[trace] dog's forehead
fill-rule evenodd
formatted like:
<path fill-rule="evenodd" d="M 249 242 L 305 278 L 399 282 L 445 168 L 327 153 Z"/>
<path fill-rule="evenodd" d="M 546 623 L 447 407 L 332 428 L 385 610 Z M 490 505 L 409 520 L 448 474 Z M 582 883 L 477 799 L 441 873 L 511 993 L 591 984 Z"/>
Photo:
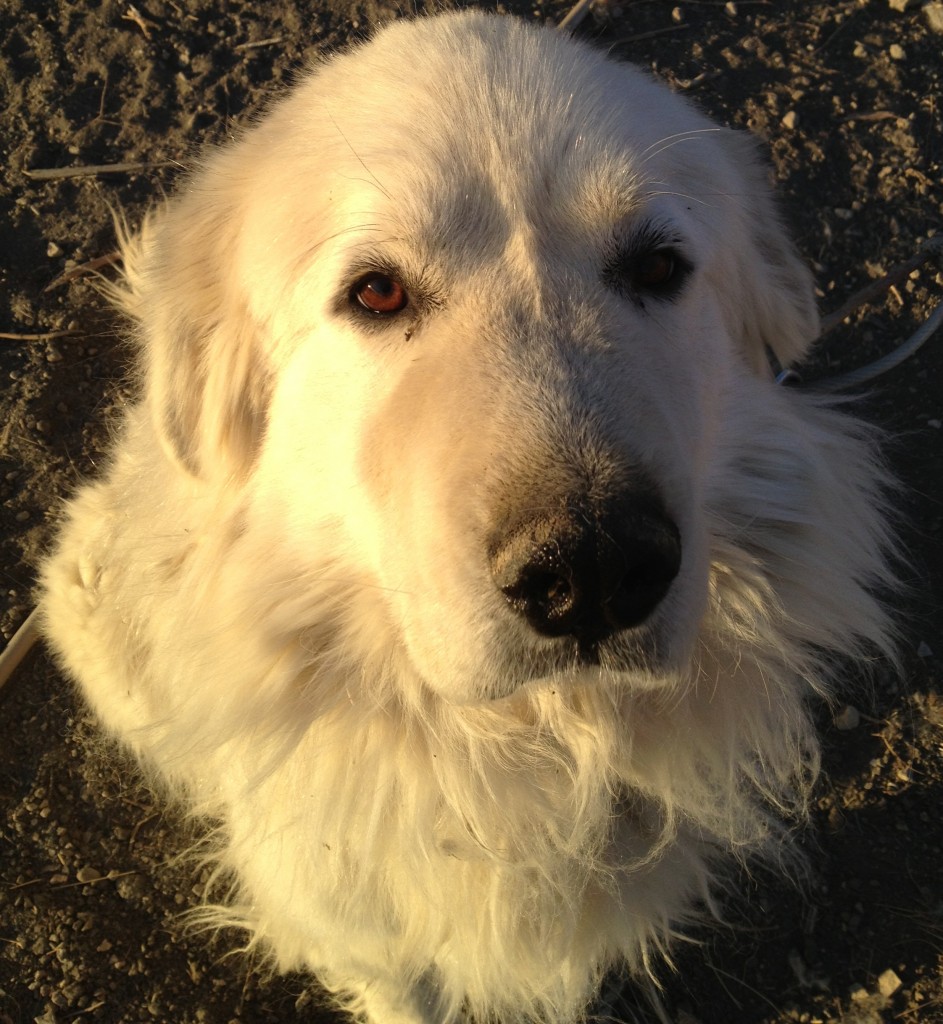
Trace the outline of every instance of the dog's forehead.
<path fill-rule="evenodd" d="M 311 113 L 324 116 L 355 150 L 395 147 L 407 157 L 410 151 L 435 153 L 440 146 L 483 157 L 496 145 L 521 155 L 524 147 L 555 148 L 580 132 L 596 136 L 595 143 L 624 141 L 628 134 L 641 145 L 651 145 L 675 130 L 707 125 L 692 105 L 632 65 L 610 59 L 588 45 L 546 27 L 535 27 L 514 19 L 467 12 L 397 24 L 381 32 L 374 40 L 327 63 L 311 80 Z"/>
<path fill-rule="evenodd" d="M 575 224 L 585 233 L 607 229 L 642 205 L 651 194 L 679 187 L 666 177 L 675 139 L 712 128 L 690 105 L 633 67 L 615 62 L 555 31 L 530 27 L 513 19 L 468 14 L 421 20 L 393 27 L 328 68 L 331 101 L 326 132 L 336 134 L 334 150 L 341 158 L 335 173 L 361 181 L 365 213 L 376 214 L 383 229 L 432 243 L 443 234 L 494 241 L 525 213 L 538 230 L 565 231 Z"/>

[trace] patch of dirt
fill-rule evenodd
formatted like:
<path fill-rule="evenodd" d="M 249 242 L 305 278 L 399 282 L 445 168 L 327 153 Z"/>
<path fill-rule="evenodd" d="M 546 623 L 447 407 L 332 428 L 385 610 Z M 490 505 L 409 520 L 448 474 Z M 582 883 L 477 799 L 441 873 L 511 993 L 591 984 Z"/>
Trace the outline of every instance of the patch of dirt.
<path fill-rule="evenodd" d="M 0 516 L 5 598 L 0 607 L 0 629 L 8 639 L 30 609 L 34 564 L 51 534 L 60 500 L 95 467 L 129 391 L 123 379 L 128 353 L 88 274 L 60 284 L 63 273 L 113 250 L 112 210 L 122 209 L 131 223 L 172 185 L 205 142 L 222 139 L 311 58 L 399 15 L 387 0 L 278 0 L 264 4 L 233 0 L 72 0 L 0 0 L 0 332 L 44 338 L 0 342 Z M 804 888 L 763 873 L 737 880 L 725 905 L 726 925 L 697 934 L 698 945 L 683 944 L 659 998 L 669 1019 L 680 1024 L 784 1024 L 788 1022 L 943 1023 L 943 699 L 940 687 L 943 553 L 943 336 L 877 385 L 868 410 L 892 435 L 891 459 L 902 480 L 902 528 L 913 557 L 915 597 L 901 610 L 903 674 L 877 666 L 870 691 L 853 664 L 845 672 L 858 726 L 841 730 L 822 709 L 827 762 L 811 831 L 800 839 L 814 868 Z M 207 877 L 200 865 L 177 859 L 192 838 L 185 823 L 140 785 L 134 768 L 99 745 L 93 725 L 40 651 L 5 690 L 0 717 L 0 1022 L 327 1022 L 334 1019 L 311 982 L 302 976 L 267 979 L 244 956 L 227 957 L 240 937 L 184 934 L 178 914 L 197 902 Z M 943 37 L 920 1 L 854 0 L 835 3 L 659 1 L 601 7 L 579 30 L 675 84 L 724 122 L 753 130 L 764 139 L 800 246 L 816 269 L 823 311 L 835 310 L 854 289 L 906 257 L 943 224 L 941 98 Z M 858 366 L 890 348 L 919 324 L 943 286 L 939 271 L 928 267 L 829 337 L 815 356 L 809 376 Z M 29 178 L 27 170 L 116 163 L 144 163 L 140 170 L 49 180 Z M 551 0 L 502 6 L 528 17 L 559 20 L 566 6 Z M 628 996 L 620 1020 L 656 1019 L 642 999 Z"/>

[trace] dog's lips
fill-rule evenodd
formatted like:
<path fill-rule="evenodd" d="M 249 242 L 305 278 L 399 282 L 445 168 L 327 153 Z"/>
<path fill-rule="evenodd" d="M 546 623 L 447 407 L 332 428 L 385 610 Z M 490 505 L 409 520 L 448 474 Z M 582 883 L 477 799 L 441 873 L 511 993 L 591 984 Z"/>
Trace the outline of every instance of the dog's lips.
<path fill-rule="evenodd" d="M 596 666 L 600 665 L 600 655 L 599 648 L 600 644 L 598 640 L 581 640 L 577 642 L 578 656 L 581 664 L 588 666 Z"/>
<path fill-rule="evenodd" d="M 571 637 L 539 639 L 513 645 L 500 672 L 502 681 L 511 686 L 494 693 L 499 698 L 531 685 L 547 685 L 565 687 L 596 684 L 602 681 L 647 689 L 676 675 L 661 629 L 657 623 L 649 622 L 640 627 L 615 633 L 605 638 L 588 641 L 577 640 Z"/>

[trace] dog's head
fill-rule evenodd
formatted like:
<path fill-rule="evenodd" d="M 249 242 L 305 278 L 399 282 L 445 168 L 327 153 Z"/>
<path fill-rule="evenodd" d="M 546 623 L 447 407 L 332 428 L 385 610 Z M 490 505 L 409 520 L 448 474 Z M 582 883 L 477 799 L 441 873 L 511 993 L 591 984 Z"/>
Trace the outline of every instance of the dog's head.
<path fill-rule="evenodd" d="M 326 524 L 343 538 L 343 556 L 414 669 L 430 687 L 458 701 L 502 694 L 537 676 L 623 671 L 642 684 L 670 672 L 689 652 L 707 599 L 710 547 L 703 511 L 706 487 L 731 390 L 768 386 L 767 347 L 785 364 L 798 359 L 818 332 L 811 282 L 783 230 L 749 139 L 718 127 L 650 77 L 550 30 L 477 13 L 394 24 L 369 44 L 324 64 L 231 147 L 217 154 L 151 225 L 129 260 L 130 306 L 142 325 L 148 403 L 168 456 L 209 485 L 245 487 L 248 507 L 297 564 L 317 565 Z"/>

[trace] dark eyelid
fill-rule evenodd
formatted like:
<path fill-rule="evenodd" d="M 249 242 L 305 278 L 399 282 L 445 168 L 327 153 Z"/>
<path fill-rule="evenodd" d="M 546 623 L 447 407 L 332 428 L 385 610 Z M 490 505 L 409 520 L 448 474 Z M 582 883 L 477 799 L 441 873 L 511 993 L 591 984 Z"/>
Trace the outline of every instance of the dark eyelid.
<path fill-rule="evenodd" d="M 602 276 L 605 284 L 614 291 L 641 304 L 648 298 L 668 301 L 680 292 L 695 266 L 685 253 L 683 241 L 677 232 L 667 225 L 649 223 L 638 226 L 633 230 L 615 233 L 603 270 Z M 637 286 L 632 281 L 634 270 L 643 258 L 660 252 L 669 255 L 674 263 L 674 272 L 665 284 L 651 287 Z"/>

